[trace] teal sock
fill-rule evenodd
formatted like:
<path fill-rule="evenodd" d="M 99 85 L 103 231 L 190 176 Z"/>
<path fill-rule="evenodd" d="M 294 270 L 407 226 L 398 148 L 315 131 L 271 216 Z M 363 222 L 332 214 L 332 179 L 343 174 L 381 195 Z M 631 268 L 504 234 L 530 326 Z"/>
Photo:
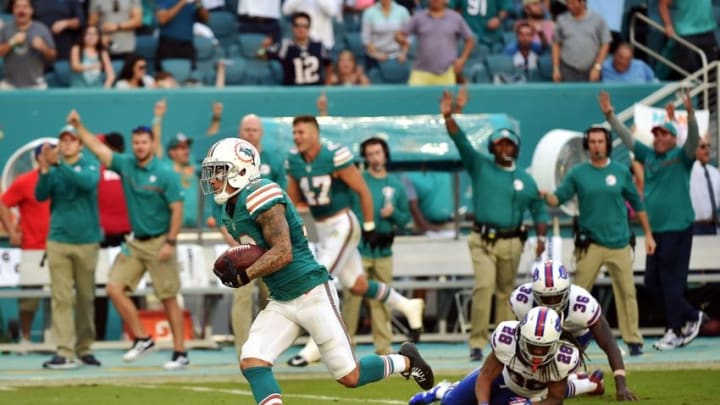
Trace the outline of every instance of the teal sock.
<path fill-rule="evenodd" d="M 383 357 L 376 355 L 369 355 L 360 359 L 359 364 L 359 377 L 357 387 L 380 380 L 393 373 L 393 366 L 391 360 L 384 356 Z"/>
<path fill-rule="evenodd" d="M 280 388 L 274 376 L 270 367 L 250 367 L 252 368 L 242 369 L 242 373 L 248 381 L 252 390 L 254 398 L 257 404 L 267 400 L 276 398 L 280 400 L 282 399 Z"/>
<path fill-rule="evenodd" d="M 391 291 L 390 287 L 384 283 L 373 280 L 368 280 L 368 288 L 363 296 L 366 298 L 377 300 L 381 302 L 385 302 L 390 295 Z"/>

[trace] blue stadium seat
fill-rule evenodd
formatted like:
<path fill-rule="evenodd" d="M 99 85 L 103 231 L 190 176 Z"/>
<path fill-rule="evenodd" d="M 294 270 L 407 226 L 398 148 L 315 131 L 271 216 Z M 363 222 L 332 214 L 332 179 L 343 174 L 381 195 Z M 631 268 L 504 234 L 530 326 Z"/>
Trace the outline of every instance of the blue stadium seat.
<path fill-rule="evenodd" d="M 164 71 L 170 73 L 175 79 L 178 83 L 182 84 L 186 80 L 190 78 L 192 73 L 191 65 L 191 61 L 187 59 L 172 58 L 162 60 L 162 67 Z"/>
<path fill-rule="evenodd" d="M 489 74 L 491 78 L 498 74 L 504 74 L 511 75 L 516 73 L 517 71 L 516 67 L 514 66 L 512 57 L 507 55 L 501 54 L 491 54 L 486 57 L 486 63 Z"/>
<path fill-rule="evenodd" d="M 470 66 L 467 70 L 466 77 L 473 83 L 490 83 L 492 82 L 484 62 L 479 62 Z"/>
<path fill-rule="evenodd" d="M 229 86 L 232 85 L 240 85 L 244 84 L 243 80 L 244 80 L 245 65 L 246 63 L 244 59 L 238 58 L 227 59 L 226 68 L 225 84 Z"/>
<path fill-rule="evenodd" d="M 206 37 L 196 36 L 194 38 L 194 45 L 196 52 L 196 70 L 193 75 L 199 80 L 205 82 L 209 81 L 209 76 L 211 76 L 218 58 L 217 55 L 217 47 L 212 40 Z"/>
<path fill-rule="evenodd" d="M 0 13 L 0 20 L 2 20 L 6 24 L 11 22 L 14 20 L 14 16 L 10 13 Z"/>
<path fill-rule="evenodd" d="M 230 13 L 234 15 L 238 14 L 238 6 L 239 0 L 225 0 L 225 10 Z"/>
<path fill-rule="evenodd" d="M 135 53 L 145 58 L 150 66 L 154 63 L 157 47 L 158 42 L 157 38 L 153 35 L 137 35 L 136 40 Z"/>
<path fill-rule="evenodd" d="M 232 57 L 236 51 L 236 37 L 238 29 L 236 16 L 228 12 L 220 11 L 210 13 L 208 24 L 218 40 L 227 57 Z"/>
<path fill-rule="evenodd" d="M 552 81 L 553 68 L 552 63 L 552 56 L 549 54 L 544 54 L 539 57 L 538 62 L 538 70 L 541 76 L 544 81 Z"/>
<path fill-rule="evenodd" d="M 53 87 L 55 88 L 59 87 L 63 88 L 70 87 L 71 79 L 71 70 L 69 61 L 56 61 L 53 65 L 54 71 L 46 75 L 45 77 L 49 87 Z"/>
<path fill-rule="evenodd" d="M 111 64 L 115 72 L 116 78 L 119 77 L 121 71 L 124 64 L 124 61 L 122 60 L 111 60 Z"/>
<path fill-rule="evenodd" d="M 390 59 L 382 62 L 379 62 L 377 68 L 373 69 L 376 73 L 373 74 L 376 80 L 379 79 L 379 81 L 372 81 L 375 82 L 390 84 L 406 84 L 408 80 L 410 72 L 410 67 L 408 63 L 401 63 L 394 59 Z"/>
<path fill-rule="evenodd" d="M 268 35 L 257 33 L 241 33 L 237 35 L 237 47 L 240 57 L 247 59 L 255 59 L 258 51 L 261 47 L 262 43 Z"/>

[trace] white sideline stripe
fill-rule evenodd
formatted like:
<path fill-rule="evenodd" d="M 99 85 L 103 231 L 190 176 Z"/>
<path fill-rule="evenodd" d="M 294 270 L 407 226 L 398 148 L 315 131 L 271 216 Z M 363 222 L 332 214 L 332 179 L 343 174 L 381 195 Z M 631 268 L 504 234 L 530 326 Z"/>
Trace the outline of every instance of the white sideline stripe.
<path fill-rule="evenodd" d="M 353 403 L 376 404 L 405 405 L 408 401 L 372 399 L 362 399 L 342 397 L 338 397 L 298 394 L 292 394 L 283 393 L 282 398 L 310 399 L 327 401 L 339 403 Z M 191 387 L 179 387 L 179 389 L 196 392 L 213 392 L 252 397 L 252 391 L 236 389 L 225 389 L 197 386 Z M 170 388 L 167 386 L 140 384 L 142 385 L 130 384 L 112 384 L 116 386 L 138 388 L 157 389 Z"/>
<path fill-rule="evenodd" d="M 15 387 L 9 386 L 0 386 L 0 391 L 15 391 Z"/>

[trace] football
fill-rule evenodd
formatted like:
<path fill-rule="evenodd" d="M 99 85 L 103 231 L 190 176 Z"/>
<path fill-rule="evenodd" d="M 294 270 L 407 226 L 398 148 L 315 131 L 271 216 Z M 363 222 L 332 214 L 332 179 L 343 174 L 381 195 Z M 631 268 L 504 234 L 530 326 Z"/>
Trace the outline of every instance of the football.
<path fill-rule="evenodd" d="M 224 285 L 234 288 L 238 288 L 248 283 L 249 279 L 245 271 L 250 266 L 262 256 L 266 251 L 262 248 L 253 244 L 242 244 L 237 246 L 229 248 L 215 260 L 213 271 L 216 276 L 221 280 Z"/>

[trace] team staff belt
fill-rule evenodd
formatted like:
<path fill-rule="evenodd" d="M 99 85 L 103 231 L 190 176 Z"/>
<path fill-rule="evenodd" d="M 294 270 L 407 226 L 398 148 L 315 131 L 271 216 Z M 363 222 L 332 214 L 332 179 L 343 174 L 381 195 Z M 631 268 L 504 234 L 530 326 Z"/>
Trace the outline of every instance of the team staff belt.
<path fill-rule="evenodd" d="M 518 237 L 522 237 L 523 233 L 525 232 L 522 226 L 515 228 L 500 228 L 494 225 L 490 224 L 485 224 L 474 222 L 473 225 L 473 231 L 478 233 L 485 239 L 493 240 L 496 239 L 509 239 Z"/>
<path fill-rule="evenodd" d="M 703 220 L 697 220 L 693 222 L 697 224 L 708 225 L 716 225 L 717 223 L 717 221 L 713 219 L 707 219 Z"/>
<path fill-rule="evenodd" d="M 134 239 L 137 240 L 141 241 L 145 241 L 157 238 L 164 235 L 166 233 L 162 232 L 164 233 L 160 233 L 152 235 L 134 235 Z"/>

